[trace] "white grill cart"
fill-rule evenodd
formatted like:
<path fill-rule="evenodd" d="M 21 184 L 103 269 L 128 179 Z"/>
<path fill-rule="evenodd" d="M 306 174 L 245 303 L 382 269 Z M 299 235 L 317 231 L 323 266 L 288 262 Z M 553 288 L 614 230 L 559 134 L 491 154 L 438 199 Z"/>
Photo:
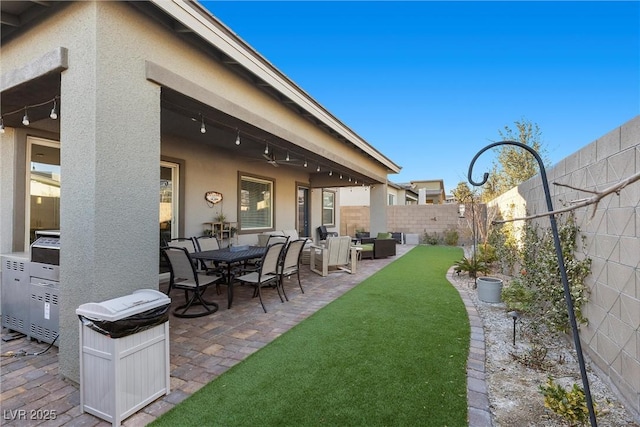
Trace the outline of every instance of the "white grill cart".
<path fill-rule="evenodd" d="M 170 393 L 169 332 L 168 311 L 170 300 L 165 294 L 155 290 L 146 289 L 135 291 L 129 295 L 98 303 L 89 303 L 81 305 L 76 311 L 80 320 L 80 375 L 81 409 L 105 420 L 117 427 L 125 419 L 161 396 Z"/>

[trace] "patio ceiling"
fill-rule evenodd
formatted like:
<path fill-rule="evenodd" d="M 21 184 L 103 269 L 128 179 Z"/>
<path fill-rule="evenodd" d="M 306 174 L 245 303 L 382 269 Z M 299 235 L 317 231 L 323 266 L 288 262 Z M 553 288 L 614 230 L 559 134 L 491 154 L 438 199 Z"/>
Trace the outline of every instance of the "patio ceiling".
<path fill-rule="evenodd" d="M 327 180 L 331 180 L 331 185 L 337 187 L 354 185 L 355 182 L 366 185 L 375 183 L 372 179 L 337 162 L 332 161 L 312 151 L 306 150 L 295 144 L 218 110 L 209 107 L 188 97 L 171 90 L 162 88 L 162 132 L 182 138 L 185 138 L 229 152 L 254 162 L 275 164 L 281 168 L 295 168 L 299 170 L 306 170 L 310 177 L 310 182 L 313 187 L 314 176 L 324 175 L 320 186 L 327 186 Z M 206 133 L 201 133 L 200 128 L 204 118 Z M 265 155 L 265 146 L 269 147 L 268 160 Z M 240 145 L 235 145 L 238 134 L 240 138 Z M 321 172 L 315 172 L 319 165 Z M 331 170 L 332 176 L 327 178 Z M 286 160 L 288 154 L 290 161 Z M 307 166 L 303 166 L 306 160 Z M 342 173 L 343 179 L 339 179 Z"/>

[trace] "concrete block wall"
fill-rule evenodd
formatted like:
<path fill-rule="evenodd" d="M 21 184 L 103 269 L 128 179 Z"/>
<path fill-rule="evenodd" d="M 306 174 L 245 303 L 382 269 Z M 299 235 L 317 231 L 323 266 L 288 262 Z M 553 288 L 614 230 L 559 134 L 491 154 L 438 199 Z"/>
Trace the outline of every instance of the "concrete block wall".
<path fill-rule="evenodd" d="M 581 327 L 580 333 L 584 350 L 601 373 L 606 377 L 636 418 L 640 420 L 640 180 L 621 190 L 619 195 L 613 194 L 605 197 L 598 204 L 575 210 L 577 223 L 586 239 L 586 248 L 578 253 L 578 257 L 590 257 L 593 261 L 591 274 L 587 279 L 587 285 L 590 292 L 589 300 L 584 311 L 590 323 Z M 591 191 L 601 191 L 640 171 L 640 116 L 637 117 L 599 138 L 561 161 L 547 171 L 554 209 L 558 209 L 571 201 L 591 197 L 588 193 L 551 184 L 556 182 Z M 517 191 L 524 202 L 529 215 L 547 211 L 541 179 L 537 176 L 519 186 Z M 549 219 L 538 220 L 542 226 L 549 227 Z M 500 209 L 508 209 L 507 203 L 503 202 Z"/>
<path fill-rule="evenodd" d="M 467 234 L 462 232 L 466 225 L 465 218 L 458 218 L 458 204 L 448 204 L 436 205 L 426 204 L 424 205 L 402 205 L 388 206 L 387 222 L 389 231 L 416 234 L 422 237 L 425 233 L 442 235 L 447 230 L 460 230 L 458 235 Z"/>
<path fill-rule="evenodd" d="M 370 210 L 368 206 L 344 206 L 340 208 L 340 235 L 344 235 L 355 236 L 357 230 L 361 230 L 370 231 Z"/>
<path fill-rule="evenodd" d="M 399 205 L 387 206 L 387 231 L 394 232 L 401 232 L 407 234 L 417 234 L 421 240 L 425 233 L 442 236 L 446 230 L 457 230 L 459 235 L 459 244 L 471 244 L 472 238 L 470 208 L 468 207 L 464 218 L 459 218 L 458 209 L 459 204 L 448 204 L 428 205 Z M 366 206 L 345 206 L 340 208 L 341 218 L 341 225 L 340 234 L 354 236 L 357 229 L 363 229 L 370 232 L 370 208 Z M 484 206 L 475 206 L 479 217 L 484 211 Z"/>

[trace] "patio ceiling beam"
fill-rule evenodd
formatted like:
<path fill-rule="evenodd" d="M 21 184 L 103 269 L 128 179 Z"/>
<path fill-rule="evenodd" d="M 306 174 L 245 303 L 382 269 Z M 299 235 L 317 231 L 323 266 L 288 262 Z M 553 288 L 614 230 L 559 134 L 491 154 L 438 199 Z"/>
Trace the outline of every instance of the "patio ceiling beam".
<path fill-rule="evenodd" d="M 0 15 L 0 23 L 3 25 L 8 25 L 14 27 L 19 27 L 21 24 L 19 17 L 10 13 L 2 12 Z"/>

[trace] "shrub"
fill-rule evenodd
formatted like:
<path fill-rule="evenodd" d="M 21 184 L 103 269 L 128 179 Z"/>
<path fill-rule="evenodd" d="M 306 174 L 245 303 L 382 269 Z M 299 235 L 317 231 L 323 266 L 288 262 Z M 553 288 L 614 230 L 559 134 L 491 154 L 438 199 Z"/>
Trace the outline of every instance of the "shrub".
<path fill-rule="evenodd" d="M 498 260 L 497 252 L 494 246 L 487 243 L 484 243 L 479 246 L 479 253 L 478 255 L 481 260 L 488 264 L 492 264 Z"/>
<path fill-rule="evenodd" d="M 568 314 L 560 272 L 552 234 L 550 229 L 542 229 L 537 225 L 526 225 L 524 232 L 525 237 L 521 254 L 522 267 L 520 278 L 525 286 L 535 293 L 534 304 L 531 311 L 534 317 L 548 325 L 550 329 L 565 332 L 570 330 Z M 558 233 L 562 249 L 571 296 L 577 321 L 583 324 L 587 323 L 587 319 L 583 316 L 582 309 L 587 300 L 587 289 L 583 282 L 590 273 L 591 259 L 587 257 L 581 260 L 577 259 L 575 255 L 579 240 L 579 229 L 575 223 L 573 215 L 569 215 L 562 222 L 558 221 Z"/>
<path fill-rule="evenodd" d="M 507 311 L 515 310 L 523 314 L 530 313 L 535 303 L 536 294 L 532 289 L 527 287 L 520 279 L 516 278 L 507 283 L 509 284 L 502 289 L 502 298 L 506 305 Z"/>
<path fill-rule="evenodd" d="M 449 246 L 456 246 L 458 245 L 459 237 L 458 231 L 453 229 L 448 229 L 444 231 L 444 243 Z"/>
<path fill-rule="evenodd" d="M 569 392 L 559 385 L 555 383 L 551 377 L 549 377 L 546 384 L 540 387 L 540 391 L 544 397 L 544 406 L 562 417 L 572 426 L 584 425 L 589 419 L 589 413 L 584 390 L 575 383 Z"/>
<path fill-rule="evenodd" d="M 434 245 L 438 245 L 439 243 L 439 239 L 436 233 L 432 235 L 426 232 L 425 231 L 423 238 L 423 242 L 427 244 Z"/>
<path fill-rule="evenodd" d="M 490 270 L 489 266 L 483 261 L 478 258 L 471 258 L 463 257 L 462 259 L 454 263 L 455 267 L 455 271 L 459 272 L 463 271 L 467 272 L 471 278 L 477 278 L 478 273 L 488 274 Z"/>

